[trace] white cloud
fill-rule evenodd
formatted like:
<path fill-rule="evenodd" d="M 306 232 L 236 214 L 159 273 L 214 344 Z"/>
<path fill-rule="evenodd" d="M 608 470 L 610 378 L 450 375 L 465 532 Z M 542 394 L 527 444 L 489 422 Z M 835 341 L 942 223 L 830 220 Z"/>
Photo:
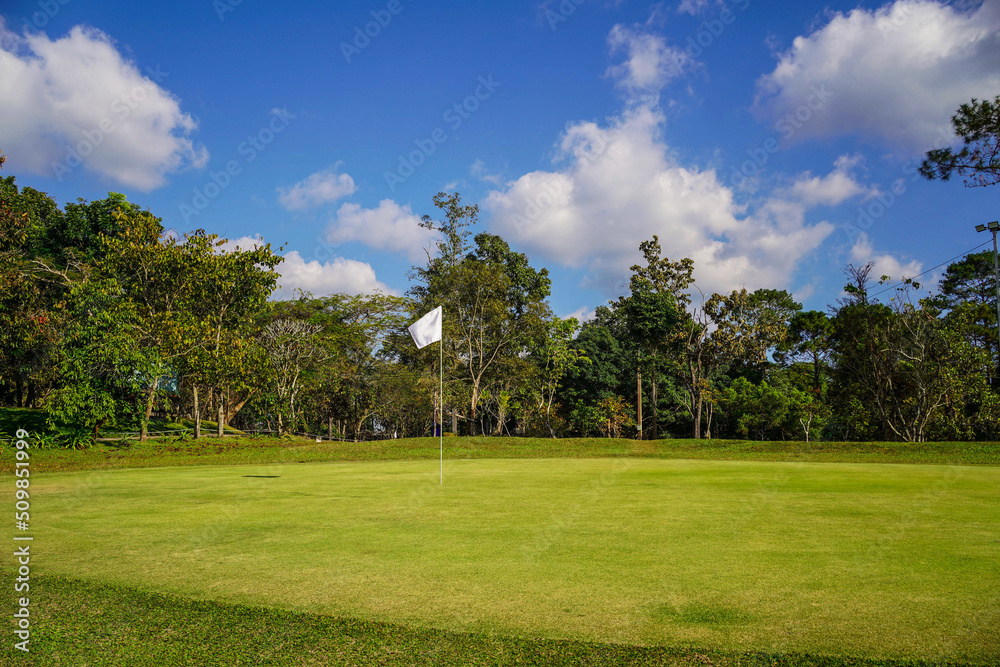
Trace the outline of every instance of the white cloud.
<path fill-rule="evenodd" d="M 800 138 L 854 134 L 882 139 L 899 149 L 920 152 L 948 143 L 953 136 L 949 122 L 959 105 L 974 98 L 991 98 L 1000 92 L 1000 4 L 991 0 L 969 10 L 934 0 L 899 0 L 875 10 L 855 9 L 848 14 L 834 13 L 827 23 L 809 35 L 796 37 L 790 49 L 780 55 L 775 70 L 759 79 L 755 110 L 773 120 L 786 136 Z"/>
<path fill-rule="evenodd" d="M 484 204 L 500 234 L 523 248 L 566 266 L 586 268 L 589 282 L 612 295 L 628 276 L 629 266 L 640 261 L 638 243 L 658 234 L 664 255 L 674 260 L 690 256 L 695 262 L 695 276 L 702 290 L 726 291 L 740 286 L 787 286 L 800 260 L 815 249 L 834 229 L 828 222 L 806 226 L 801 202 L 798 215 L 779 220 L 767 212 L 747 217 L 734 202 L 732 191 L 719 182 L 714 171 L 685 168 L 675 161 L 659 135 L 663 117 L 655 107 L 639 105 L 624 113 L 605 128 L 589 122 L 569 126 L 559 146 L 559 159 L 566 164 L 558 170 L 532 172 L 489 194 Z"/>
<path fill-rule="evenodd" d="M 341 206 L 327 231 L 327 240 L 332 243 L 340 243 L 358 241 L 372 248 L 396 252 L 404 252 L 412 262 L 427 258 L 424 249 L 432 246 L 437 237 L 436 233 L 419 226 L 421 219 L 413 213 L 409 206 L 401 206 L 393 200 L 385 199 L 374 209 L 366 209 L 355 203 L 346 203 Z"/>
<path fill-rule="evenodd" d="M 850 171 L 861 163 L 860 156 L 844 156 L 836 159 L 834 171 L 825 176 L 814 176 L 808 172 L 799 176 L 791 186 L 781 191 L 780 194 L 798 201 L 807 206 L 823 205 L 828 206 L 835 206 L 849 199 L 862 195 L 869 197 L 878 194 L 877 188 L 861 185 Z"/>
<path fill-rule="evenodd" d="M 922 265 L 918 260 L 912 260 L 905 263 L 889 254 L 876 252 L 870 239 L 866 233 L 860 232 L 850 251 L 851 262 L 857 265 L 863 265 L 870 261 L 874 263 L 870 276 L 876 282 L 884 275 L 888 276 L 894 281 L 899 281 L 905 278 L 913 278 L 921 273 Z"/>
<path fill-rule="evenodd" d="M 662 36 L 653 34 L 641 28 L 630 28 L 617 23 L 611 30 L 608 41 L 612 54 L 625 50 L 627 58 L 624 63 L 610 67 L 606 74 L 617 80 L 617 85 L 622 88 L 631 96 L 645 96 L 658 94 L 670 81 L 679 76 L 692 64 L 692 60 L 682 49 L 668 46 Z"/>
<path fill-rule="evenodd" d="M 298 210 L 315 207 L 332 202 L 352 194 L 356 191 L 356 186 L 351 176 L 346 173 L 337 173 L 338 164 L 332 168 L 314 173 L 290 188 L 281 187 L 277 188 L 280 203 L 288 210 Z"/>
<path fill-rule="evenodd" d="M 562 317 L 562 319 L 575 318 L 582 325 L 583 323 L 594 319 L 596 315 L 595 309 L 587 306 L 584 306 Z"/>
<path fill-rule="evenodd" d="M 495 185 L 500 185 L 502 181 L 502 172 L 490 173 L 489 172 L 485 164 L 481 159 L 477 159 L 470 167 L 470 174 L 474 177 L 482 181 L 491 183 Z"/>
<path fill-rule="evenodd" d="M 274 268 L 280 275 L 276 290 L 271 294 L 274 299 L 290 299 L 296 297 L 296 289 L 312 293 L 315 297 L 336 293 L 358 294 L 369 293 L 377 290 L 390 294 L 397 294 L 394 290 L 377 280 L 374 269 L 367 263 L 339 257 L 323 263 L 317 260 L 306 261 L 297 250 L 284 253 L 284 260 Z M 258 235 L 229 240 L 220 246 L 220 250 L 231 251 L 237 248 L 247 250 L 265 245 L 263 238 Z"/>
<path fill-rule="evenodd" d="M 296 288 L 319 296 L 335 293 L 360 294 L 372 292 L 376 290 L 391 294 L 397 293 L 378 280 L 370 264 L 340 257 L 324 263 L 317 260 L 305 261 L 297 251 L 291 251 L 284 255 L 284 260 L 276 269 L 281 275 L 273 298 L 285 299 L 294 297 Z"/>
<path fill-rule="evenodd" d="M 196 146 L 189 137 L 198 128 L 194 118 L 181 110 L 178 99 L 140 72 L 136 64 L 123 57 L 108 36 L 96 29 L 76 26 L 65 36 L 54 41 L 42 32 L 20 36 L 6 29 L 0 19 L 0 142 L 13 167 L 61 179 L 81 165 L 90 171 L 124 185 L 147 191 L 165 184 L 165 175 L 190 166 L 205 166 L 209 155 L 203 146 Z M 155 77 L 163 73 L 148 70 Z"/>

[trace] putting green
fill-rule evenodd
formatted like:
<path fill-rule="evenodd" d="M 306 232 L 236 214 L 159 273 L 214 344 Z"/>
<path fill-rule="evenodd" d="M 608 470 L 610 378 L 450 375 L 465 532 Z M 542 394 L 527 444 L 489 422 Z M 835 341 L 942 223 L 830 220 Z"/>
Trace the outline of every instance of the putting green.
<path fill-rule="evenodd" d="M 605 641 L 885 657 L 1000 659 L 1000 468 L 899 465 L 612 459 L 446 461 L 444 485 L 439 485 L 436 462 L 422 461 L 146 469 L 40 475 L 32 478 L 33 572 L 108 581 L 190 596 L 462 630 Z"/>

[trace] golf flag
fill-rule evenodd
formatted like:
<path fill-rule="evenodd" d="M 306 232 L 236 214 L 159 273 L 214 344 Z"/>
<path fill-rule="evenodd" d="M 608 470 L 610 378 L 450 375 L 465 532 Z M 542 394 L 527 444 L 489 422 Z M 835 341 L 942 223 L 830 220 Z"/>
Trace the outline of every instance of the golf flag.
<path fill-rule="evenodd" d="M 422 317 L 410 326 L 408 330 L 418 349 L 421 349 L 426 346 L 442 339 L 442 308 L 439 306 Z"/>

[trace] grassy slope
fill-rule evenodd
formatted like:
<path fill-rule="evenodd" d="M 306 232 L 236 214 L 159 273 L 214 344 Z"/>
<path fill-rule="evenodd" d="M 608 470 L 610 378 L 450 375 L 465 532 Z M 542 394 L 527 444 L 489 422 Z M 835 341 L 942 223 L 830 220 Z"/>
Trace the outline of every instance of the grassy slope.
<path fill-rule="evenodd" d="M 45 667 L 159 667 L 225 665 L 264 665 L 272 667 L 335 665 L 432 666 L 444 667 L 526 665 L 611 667 L 615 666 L 742 667 L 915 667 L 929 662 L 831 658 L 798 654 L 729 653 L 669 647 L 644 647 L 533 639 L 424 629 L 284 611 L 200 601 L 56 577 L 36 579 L 33 590 L 44 606 L 34 630 L 31 654 L 15 654 L 7 641 L 0 650 L 0 664 Z M 933 662 L 938 667 L 963 663 Z"/>
<path fill-rule="evenodd" d="M 597 458 L 616 457 L 807 462 L 900 463 L 956 465 L 1000 465 L 1000 443 L 907 443 L 769 442 L 726 440 L 673 440 L 643 441 L 590 438 L 569 439 L 495 438 L 444 438 L 445 459 L 534 458 Z M 231 438 L 181 441 L 170 439 L 137 443 L 123 448 L 105 444 L 81 451 L 57 449 L 32 451 L 33 469 L 39 472 L 169 466 L 250 464 L 278 464 L 298 462 L 409 460 L 438 459 L 440 442 L 434 437 L 359 443 L 315 442 L 303 438 L 281 439 Z M 9 447 L 0 456 L 0 472 L 12 471 L 12 455 Z"/>
<path fill-rule="evenodd" d="M 492 628 L 486 634 L 459 633 L 185 599 L 49 575 L 33 578 L 33 593 L 44 601 L 36 619 L 33 654 L 9 659 L 9 641 L 0 650 L 0 664 L 76 665 L 325 664 L 560 664 L 792 665 L 947 664 L 941 661 L 874 660 L 852 650 L 853 658 L 794 653 L 742 653 L 659 647 L 642 647 L 497 636 Z M 995 443 L 771 443 L 728 441 L 661 441 L 656 443 L 598 439 L 562 440 L 446 438 L 446 456 L 452 458 L 613 457 L 688 458 L 738 460 L 881 462 L 978 465 L 1000 465 L 1000 447 Z M 347 461 L 437 458 L 437 439 L 419 439 L 381 443 L 313 443 L 305 440 L 263 441 L 233 439 L 188 442 L 153 442 L 122 450 L 104 446 L 81 452 L 33 450 L 33 472 L 135 467 L 246 464 L 277 466 L 303 461 Z M 739 624 L 747 617 L 719 607 L 675 606 L 653 610 L 666 620 L 717 625 Z M 0 433 L 20 427 L 41 431 L 45 424 L 37 411 L 0 410 Z M 996 589 L 996 572 L 987 568 L 978 573 L 983 589 Z M 995 613 L 998 599 L 983 599 L 978 618 Z M 0 470 L 11 471 L 12 453 L 8 447 L 0 455 Z M 903 528 L 911 530 L 920 517 L 911 511 Z M 926 492 L 913 505 L 922 513 Z M 960 632 L 980 632 L 975 621 Z"/>
<path fill-rule="evenodd" d="M 33 488 L 38 574 L 73 576 L 188 596 L 456 631 L 634 644 L 711 647 L 729 652 L 837 654 L 883 658 L 948 658 L 986 660 L 1000 657 L 1000 607 L 995 591 L 996 534 L 1000 533 L 1000 468 L 977 467 L 614 459 L 492 460 L 447 461 L 445 485 L 438 485 L 436 461 L 212 467 L 54 473 L 35 478 Z"/>

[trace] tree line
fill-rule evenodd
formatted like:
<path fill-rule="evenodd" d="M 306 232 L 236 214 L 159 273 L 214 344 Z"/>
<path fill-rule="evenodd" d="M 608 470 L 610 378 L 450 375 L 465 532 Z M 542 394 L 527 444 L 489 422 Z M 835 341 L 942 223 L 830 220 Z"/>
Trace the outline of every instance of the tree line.
<path fill-rule="evenodd" d="M 555 317 L 549 305 L 550 277 L 495 233 L 473 233 L 480 211 L 453 192 L 432 198 L 439 217 L 424 216 L 421 224 L 438 235 L 425 264 L 410 269 L 411 288 L 402 298 L 382 293 L 316 296 L 300 292 L 291 300 L 273 300 L 281 257 L 269 244 L 242 249 L 200 229 L 179 239 L 165 235 L 161 220 L 116 192 L 99 201 L 56 204 L 51 196 L 0 178 L 0 404 L 45 409 L 52 425 L 77 432 L 74 438 L 94 439 L 104 431 L 135 428 L 145 440 L 151 420 L 192 420 L 197 438 L 206 419 L 220 436 L 226 424 L 249 430 L 319 433 L 353 439 L 431 435 L 438 423 L 448 432 L 472 435 L 736 438 L 918 441 L 997 439 L 1000 398 L 989 385 L 1000 363 L 992 250 L 968 255 L 948 266 L 935 294 L 918 299 L 919 283 L 872 275 L 873 265 L 847 266 L 845 296 L 825 311 L 805 311 L 786 290 L 766 289 L 703 295 L 695 283 L 693 260 L 667 258 L 657 235 L 639 244 L 642 260 L 631 268 L 628 293 L 596 309 L 592 320 Z M 967 174 L 973 186 L 994 184 L 1000 99 L 963 106 L 953 123 L 968 138 L 962 152 L 931 151 L 921 170 L 929 179 Z M 417 351 L 406 326 L 440 304 L 444 308 L 443 342 Z"/>

